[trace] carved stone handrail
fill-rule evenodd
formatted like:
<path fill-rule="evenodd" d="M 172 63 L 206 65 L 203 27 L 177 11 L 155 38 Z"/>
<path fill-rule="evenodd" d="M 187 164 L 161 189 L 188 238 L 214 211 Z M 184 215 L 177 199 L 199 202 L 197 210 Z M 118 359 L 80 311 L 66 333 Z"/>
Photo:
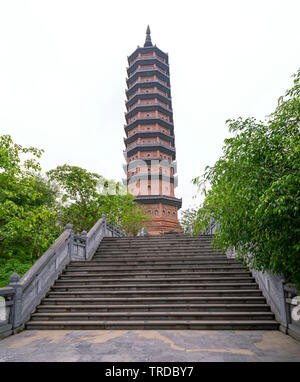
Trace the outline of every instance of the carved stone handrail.
<path fill-rule="evenodd" d="M 280 325 L 279 328 L 282 332 L 290 335 L 297 340 L 300 341 L 300 319 L 295 320 L 292 315 L 292 311 L 295 306 L 293 305 L 292 298 L 298 296 L 300 302 L 300 293 L 295 284 L 286 284 L 283 275 L 275 274 L 265 271 L 259 271 L 255 270 L 250 267 L 251 272 L 259 286 L 271 309 Z M 219 223 L 212 218 L 210 222 L 202 234 L 205 235 L 214 235 L 219 227 Z M 227 250 L 226 255 L 229 258 L 237 258 L 236 248 L 231 248 Z M 188 232 L 189 234 L 193 234 L 193 229 L 190 225 Z M 249 253 L 248 256 L 252 256 Z M 298 308 L 300 312 L 300 308 Z"/>
<path fill-rule="evenodd" d="M 216 231 L 219 226 L 219 225 L 214 219 L 210 219 L 210 222 L 206 227 L 201 233 L 201 235 L 214 235 Z M 190 224 L 188 229 L 187 232 L 189 234 L 193 234 L 194 230 L 193 228 L 193 224 Z"/>
<path fill-rule="evenodd" d="M 23 329 L 26 321 L 27 321 L 49 289 L 65 268 L 72 261 L 87 261 L 91 259 L 102 239 L 107 236 L 125 236 L 125 233 L 113 225 L 108 222 L 103 214 L 102 216 L 87 234 L 84 230 L 80 236 L 72 231 L 72 224 L 67 224 L 64 231 L 50 247 L 33 265 L 25 274 L 21 279 L 18 274 L 14 273 L 10 276 L 10 283 L 8 287 L 0 288 L 0 303 L 2 300 L 2 310 L 5 309 L 4 316 L 0 316 L 0 338 Z"/>
<path fill-rule="evenodd" d="M 3 338 L 12 333 L 13 309 L 14 297 L 15 291 L 13 287 L 7 286 L 8 287 L 1 288 L 0 305 L 0 339 Z"/>
<path fill-rule="evenodd" d="M 218 227 L 218 223 L 213 219 L 212 218 L 209 224 L 206 229 L 202 234 L 207 235 L 211 235 L 215 234 L 216 230 Z"/>

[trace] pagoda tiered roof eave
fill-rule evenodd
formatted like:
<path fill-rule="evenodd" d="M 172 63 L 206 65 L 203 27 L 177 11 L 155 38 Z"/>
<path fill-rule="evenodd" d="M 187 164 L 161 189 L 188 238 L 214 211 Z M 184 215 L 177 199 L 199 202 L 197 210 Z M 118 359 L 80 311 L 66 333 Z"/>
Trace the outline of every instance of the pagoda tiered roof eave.
<path fill-rule="evenodd" d="M 175 141 L 175 139 L 174 135 L 169 135 L 165 133 L 158 130 L 147 130 L 145 131 L 138 131 L 134 134 L 129 137 L 125 138 L 124 137 L 124 142 L 126 145 L 131 143 L 135 141 L 136 139 L 141 138 L 154 138 L 158 137 L 166 140 L 170 142 L 174 145 Z"/>
<path fill-rule="evenodd" d="M 157 151 L 170 155 L 172 155 L 172 159 L 176 159 L 176 151 L 174 147 L 168 146 L 163 144 L 159 142 L 151 144 L 152 143 L 140 143 L 132 147 L 128 148 L 127 147 L 124 151 L 127 155 L 128 156 L 134 155 L 138 152 L 151 151 Z"/>
<path fill-rule="evenodd" d="M 165 127 L 171 130 L 171 134 L 173 135 L 173 131 L 174 127 L 173 123 L 166 121 L 166 120 L 159 117 L 145 117 L 143 118 L 137 118 L 133 121 L 124 126 L 125 132 L 127 132 L 139 125 L 145 125 L 154 124 L 158 123 L 160 126 Z"/>
<path fill-rule="evenodd" d="M 142 77 L 153 76 L 155 75 L 163 81 L 164 81 L 168 84 L 164 85 L 170 88 L 170 80 L 169 76 L 161 72 L 159 69 L 155 68 L 149 68 L 151 69 L 143 70 L 139 70 L 135 72 L 132 76 L 126 79 L 126 83 L 129 88 L 129 86 L 130 84 L 136 81 L 137 81 L 138 77 Z M 153 82 L 151 81 L 146 81 L 149 82 Z"/>
<path fill-rule="evenodd" d="M 137 104 L 134 108 L 127 112 L 125 114 L 126 123 L 128 123 L 128 119 L 132 118 L 133 117 L 139 112 L 145 112 L 158 111 L 166 115 L 170 118 L 170 123 L 173 123 L 173 111 L 164 107 L 158 103 L 154 103 L 152 104 Z"/>
<path fill-rule="evenodd" d="M 170 87 L 167 86 L 156 80 L 151 80 L 153 81 L 138 81 L 131 87 L 127 89 L 125 93 L 126 93 L 127 98 L 129 98 L 131 94 L 135 93 L 140 88 L 144 89 L 156 87 L 163 92 L 167 93 L 169 99 L 170 98 L 171 100 L 171 92 Z"/>
<path fill-rule="evenodd" d="M 158 164 L 161 166 L 165 166 L 165 162 L 169 162 L 169 166 L 167 165 L 166 167 L 172 167 L 174 170 L 174 174 L 178 173 L 177 172 L 177 161 L 175 160 L 171 162 L 165 159 L 164 159 L 157 157 L 154 157 L 150 158 L 142 158 L 136 159 L 123 165 L 123 169 L 127 174 L 127 171 L 132 171 L 135 167 L 144 165 L 145 162 L 147 166 L 153 164 L 153 162 L 158 162 L 154 164 Z"/>
<path fill-rule="evenodd" d="M 139 65 L 152 65 L 156 64 L 157 66 L 163 70 L 166 70 L 168 75 L 169 75 L 169 65 L 166 63 L 160 60 L 156 57 L 139 57 L 141 58 L 137 58 L 135 62 L 133 64 L 126 68 L 126 69 L 128 76 L 137 69 Z"/>
<path fill-rule="evenodd" d="M 178 177 L 177 175 L 173 176 L 173 175 L 168 176 L 164 174 L 152 174 L 150 173 L 146 174 L 138 173 L 131 176 L 126 177 L 128 178 L 126 179 L 123 179 L 123 184 L 124 184 L 128 186 L 133 183 L 135 183 L 139 180 L 159 180 L 168 181 L 175 185 L 173 186 L 176 187 L 177 187 Z"/>
<path fill-rule="evenodd" d="M 166 59 L 166 63 L 168 63 L 168 54 L 164 52 L 156 46 L 154 45 L 155 46 L 144 47 L 140 47 L 138 46 L 134 52 L 129 56 L 127 57 L 129 66 L 130 64 L 130 62 L 135 59 L 134 58 L 138 56 L 139 53 L 144 54 L 155 52 L 156 53 L 164 59 Z"/>
<path fill-rule="evenodd" d="M 176 206 L 181 209 L 182 203 L 182 199 L 180 199 L 173 197 L 162 195 L 141 195 L 139 196 L 135 196 L 135 198 L 136 202 L 144 204 L 155 204 L 160 203 L 169 205 Z"/>
<path fill-rule="evenodd" d="M 150 93 L 137 93 L 129 100 L 125 102 L 127 110 L 130 107 L 140 99 L 141 100 L 151 99 L 156 98 L 162 102 L 168 104 L 169 106 L 169 110 L 172 110 L 172 103 L 171 99 L 162 94 L 158 92 L 152 92 Z"/>

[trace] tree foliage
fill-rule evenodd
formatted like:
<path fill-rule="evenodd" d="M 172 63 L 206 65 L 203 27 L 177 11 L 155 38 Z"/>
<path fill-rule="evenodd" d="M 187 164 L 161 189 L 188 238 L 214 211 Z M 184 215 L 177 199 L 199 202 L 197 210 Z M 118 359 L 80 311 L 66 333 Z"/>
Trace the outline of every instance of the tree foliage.
<path fill-rule="evenodd" d="M 71 221 L 75 231 L 89 230 L 104 213 L 107 217 L 108 221 L 134 235 L 141 229 L 146 218 L 143 212 L 136 204 L 132 195 L 126 193 L 119 183 L 112 180 L 107 180 L 99 174 L 89 172 L 79 167 L 74 166 L 64 165 L 52 170 L 47 173 L 51 181 L 56 182 L 61 191 L 61 199 L 62 203 L 59 212 L 59 217 L 62 226 Z"/>
<path fill-rule="evenodd" d="M 188 209 L 181 211 L 180 222 L 180 223 L 183 228 L 185 233 L 187 233 L 194 229 L 194 223 L 197 217 L 198 213 L 198 209 L 196 208 L 188 208 Z"/>
<path fill-rule="evenodd" d="M 277 108 L 264 122 L 258 121 L 253 118 L 228 120 L 229 130 L 234 136 L 225 140 L 222 157 L 211 167 L 207 167 L 204 175 L 193 180 L 203 191 L 205 195 L 205 200 L 198 212 L 195 227 L 199 233 L 209 222 L 211 218 L 215 219 L 219 224 L 215 242 L 216 246 L 225 251 L 230 248 L 234 247 L 239 257 L 248 265 L 257 270 L 265 270 L 284 275 L 287 281 L 300 284 L 300 217 L 299 213 L 300 201 L 300 69 L 294 77 L 294 85 L 284 96 L 279 99 Z"/>
<path fill-rule="evenodd" d="M 60 190 L 60 205 L 58 209 L 58 219 L 62 228 L 67 222 L 72 222 L 74 229 L 80 232 L 84 230 L 88 231 L 94 224 L 100 216 L 98 199 L 97 186 L 98 180 L 102 178 L 101 176 L 95 173 L 91 173 L 84 169 L 74 166 L 64 165 L 59 167 L 46 173 L 49 178 Z"/>
<path fill-rule="evenodd" d="M 66 223 L 71 222 L 75 230 L 79 232 L 90 229 L 104 213 L 109 221 L 125 230 L 130 234 L 136 235 L 141 228 L 146 217 L 143 212 L 135 202 L 133 197 L 124 190 L 119 183 L 107 180 L 100 175 L 75 166 L 64 165 L 48 172 L 46 177 L 42 175 L 40 165 L 38 161 L 44 151 L 31 147 L 25 148 L 13 142 L 9 135 L 2 135 L 0 139 L 0 286 L 7 284 L 9 275 L 14 271 L 23 275 L 30 267 L 49 247 L 64 229 Z"/>
<path fill-rule="evenodd" d="M 38 160 L 42 154 L 42 151 L 32 147 L 24 148 L 20 145 L 14 143 L 9 135 L 0 136 L 0 283 L 7 282 L 8 273 L 13 269 L 23 274 L 32 264 L 51 244 L 56 237 L 59 231 L 55 223 L 55 212 L 54 208 L 56 195 L 56 190 L 44 179 L 40 176 L 40 167 Z M 22 155 L 25 159 L 21 159 Z"/>

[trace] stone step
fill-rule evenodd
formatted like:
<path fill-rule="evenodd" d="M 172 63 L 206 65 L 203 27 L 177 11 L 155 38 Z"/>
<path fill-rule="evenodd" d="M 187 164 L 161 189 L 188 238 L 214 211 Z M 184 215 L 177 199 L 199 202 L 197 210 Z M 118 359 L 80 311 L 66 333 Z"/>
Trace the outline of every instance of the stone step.
<path fill-rule="evenodd" d="M 124 246 L 116 245 L 117 246 L 108 245 L 104 246 L 100 245 L 96 252 L 96 253 L 101 252 L 99 253 L 111 251 L 113 252 L 134 251 L 139 251 L 143 252 L 152 251 L 156 252 L 159 251 L 168 253 L 169 251 L 190 252 L 216 253 L 219 254 L 224 253 L 219 250 L 210 246 L 190 245 L 180 245 L 176 244 L 172 245 L 165 245 L 159 244 L 155 245 L 147 244 L 141 245 L 122 245 Z"/>
<path fill-rule="evenodd" d="M 31 321 L 94 321 L 101 320 L 99 321 L 107 320 L 111 321 L 116 320 L 121 321 L 144 320 L 162 320 L 166 321 L 173 320 L 220 320 L 270 320 L 274 319 L 274 314 L 271 312 L 194 312 L 179 311 L 155 312 L 136 312 L 131 312 L 57 312 L 33 313 L 31 317 Z"/>
<path fill-rule="evenodd" d="M 151 304 L 138 304 L 132 305 L 128 304 L 118 305 L 81 305 L 57 305 L 43 304 L 45 305 L 38 305 L 37 312 L 103 312 L 125 312 L 132 311 L 139 312 L 155 311 L 153 312 L 164 311 L 211 311 L 215 312 L 230 311 L 234 311 L 238 312 L 247 311 L 251 312 L 254 311 L 262 311 L 269 312 L 271 308 L 266 304 Z"/>
<path fill-rule="evenodd" d="M 140 236 L 136 236 L 114 237 L 107 237 L 103 238 L 103 241 L 119 241 L 117 242 L 128 241 L 149 240 L 151 241 L 156 240 L 178 240 L 182 239 L 182 240 L 186 239 L 191 240 L 212 240 L 214 237 L 214 235 L 201 235 L 179 234 L 172 234 L 174 235 L 169 234 L 168 236 L 162 235 L 156 235 Z"/>
<path fill-rule="evenodd" d="M 104 247 L 106 246 L 101 246 L 97 249 L 96 253 L 103 253 L 110 252 L 114 253 L 133 252 L 146 253 L 151 252 L 155 253 L 159 252 L 167 254 L 171 252 L 187 253 L 191 252 L 209 254 L 220 254 L 224 253 L 213 248 L 208 248 L 189 246 L 180 246 L 176 245 L 172 246 L 164 246 L 160 245 L 154 246 L 148 245 L 142 246 L 136 245 L 138 246 L 118 246 L 114 247 L 110 246 Z"/>
<path fill-rule="evenodd" d="M 156 235 L 138 236 L 134 236 L 114 237 L 108 236 L 104 238 L 103 237 L 103 241 L 108 242 L 119 241 L 117 242 L 129 241 L 150 240 L 148 241 L 159 240 L 164 240 L 168 241 L 173 240 L 213 240 L 215 236 L 216 235 L 197 235 L 183 234 L 179 234 L 177 235 L 168 235 L 168 237 L 164 235 Z"/>
<path fill-rule="evenodd" d="M 188 241 L 190 240 L 180 241 L 176 240 L 172 241 L 156 241 L 139 241 L 123 243 L 121 242 L 110 242 L 110 243 L 102 241 L 100 246 L 99 246 L 98 250 L 101 250 L 101 248 L 116 248 L 114 249 L 123 248 L 147 248 L 147 247 L 151 248 L 155 247 L 168 248 L 174 248 L 178 246 L 186 248 L 190 247 L 193 248 L 212 249 L 216 249 L 215 245 L 210 241 Z"/>
<path fill-rule="evenodd" d="M 184 242 L 197 242 L 208 243 L 212 242 L 212 241 L 214 237 L 212 236 L 176 236 L 170 237 L 172 236 L 166 237 L 158 236 L 150 235 L 152 236 L 136 237 L 121 237 L 123 238 L 115 237 L 106 237 L 102 240 L 101 244 L 108 243 L 121 243 L 119 244 L 128 243 L 144 243 L 142 242 L 150 243 L 148 242 L 153 243 L 157 242 L 161 243 Z"/>
<path fill-rule="evenodd" d="M 126 260 L 110 259 L 92 260 L 88 262 L 84 261 L 79 261 L 73 262 L 69 265 L 78 267 L 83 266 L 89 265 L 87 266 L 115 266 L 119 265 L 124 266 L 138 266 L 142 265 L 145 266 L 150 265 L 148 266 L 165 265 L 177 265 L 188 264 L 186 265 L 195 264 L 200 266 L 203 265 L 225 265 L 238 266 L 242 266 L 242 263 L 231 260 L 223 259 L 225 260 L 210 260 L 212 259 L 204 260 L 198 260 L 184 259 L 180 260 L 180 259 L 166 261 L 160 260 L 140 260 L 138 257 L 134 260 Z"/>
<path fill-rule="evenodd" d="M 155 262 L 159 263 L 162 262 L 166 263 L 187 262 L 198 262 L 199 264 L 206 263 L 211 263 L 215 264 L 220 262 L 230 264 L 242 264 L 242 261 L 234 258 L 228 258 L 223 255 L 217 255 L 209 256 L 207 255 L 203 256 L 198 254 L 190 255 L 185 254 L 181 255 L 176 254 L 163 256 L 162 254 L 156 256 L 149 253 L 148 256 L 136 254 L 124 255 L 111 254 L 94 256 L 88 263 L 107 262 Z M 86 261 L 81 261 L 81 263 L 87 263 Z M 80 263 L 77 260 L 76 263 Z"/>
<path fill-rule="evenodd" d="M 163 260 L 164 261 L 169 260 L 167 261 L 182 260 L 197 260 L 207 262 L 218 260 L 218 261 L 222 260 L 223 261 L 229 260 L 229 262 L 236 262 L 238 261 L 233 259 L 229 259 L 224 255 L 211 255 L 213 256 L 194 254 L 195 255 L 184 254 L 177 255 L 179 254 L 165 255 L 156 255 L 150 254 L 147 256 L 138 254 L 132 255 L 133 254 L 125 255 L 127 254 L 121 255 L 115 255 L 110 254 L 100 255 L 94 255 L 91 261 L 137 261 L 135 260 L 142 261 L 159 261 Z"/>
<path fill-rule="evenodd" d="M 164 243 L 183 242 L 189 242 L 193 243 L 196 242 L 205 243 L 209 243 L 213 241 L 215 239 L 212 237 L 204 237 L 197 236 L 199 237 L 193 236 L 194 237 L 188 236 L 180 236 L 176 237 L 176 236 L 165 238 L 167 237 L 162 237 L 150 235 L 152 236 L 142 237 L 125 237 L 121 238 L 115 237 L 106 237 L 102 239 L 101 243 L 104 244 L 113 244 L 118 243 L 122 244 L 127 243 L 127 244 L 134 243 L 140 243 L 147 242 L 151 243 L 160 242 Z"/>
<path fill-rule="evenodd" d="M 31 321 L 26 324 L 26 329 L 33 330 L 87 330 L 140 330 L 169 330 L 173 329 L 182 330 L 186 330 L 190 329 L 195 330 L 277 330 L 279 326 L 278 322 L 274 320 L 247 320 L 241 321 L 237 320 L 233 321 L 215 321 L 211 320 L 205 321 L 181 320 L 153 321 L 155 320 L 139 321 L 52 321 L 48 320 L 46 321 Z"/>
<path fill-rule="evenodd" d="M 233 283 L 217 283 L 213 282 L 207 283 L 185 283 L 178 286 L 178 284 L 162 283 L 152 284 L 154 283 L 146 284 L 140 284 L 136 282 L 133 284 L 113 284 L 109 285 L 89 284 L 82 284 L 66 283 L 60 282 L 62 283 L 56 283 L 51 289 L 51 291 L 87 291 L 131 291 L 136 291 L 145 289 L 155 291 L 164 289 L 177 290 L 180 292 L 181 288 L 187 289 L 202 290 L 212 289 L 213 290 L 221 289 L 225 288 L 229 290 L 230 289 L 238 290 L 243 289 L 258 289 L 257 283 L 250 283 L 246 282 L 240 283 L 237 282 Z"/>
<path fill-rule="evenodd" d="M 106 259 L 127 259 L 125 258 L 132 259 L 149 259 L 158 260 L 162 258 L 170 261 L 177 258 L 181 259 L 192 258 L 190 259 L 208 260 L 212 259 L 227 260 L 236 260 L 233 258 L 227 258 L 226 255 L 222 254 L 213 253 L 209 254 L 207 252 L 203 253 L 198 252 L 190 253 L 186 251 L 175 253 L 177 252 L 170 252 L 166 253 L 161 251 L 156 253 L 149 251 L 143 253 L 138 251 L 130 253 L 124 252 L 114 253 L 107 251 L 108 252 L 98 253 L 93 256 L 92 260 L 99 259 L 97 260 Z"/>
<path fill-rule="evenodd" d="M 71 271 L 66 269 L 61 276 L 62 279 L 68 278 L 79 277 L 100 277 L 101 279 L 118 278 L 128 278 L 132 279 L 139 278 L 137 279 L 143 278 L 147 279 L 162 278 L 167 279 L 175 277 L 200 277 L 198 278 L 207 277 L 221 277 L 229 277 L 235 279 L 241 277 L 253 277 L 250 271 L 246 269 L 220 272 L 216 271 L 191 271 L 183 273 L 183 272 L 171 270 L 170 272 L 163 272 L 165 273 L 157 272 L 149 272 L 139 271 L 128 273 L 120 273 L 116 270 L 115 272 L 109 273 L 106 272 L 104 273 L 89 271 L 83 271 L 77 268 L 77 269 Z"/>
<path fill-rule="evenodd" d="M 114 243 L 106 243 L 108 244 L 103 243 L 98 247 L 97 251 L 108 250 L 135 250 L 139 249 L 144 250 L 151 249 L 162 249 L 162 250 L 182 248 L 182 249 L 186 249 L 208 251 L 220 251 L 214 247 L 209 243 L 204 244 L 204 243 L 191 242 L 181 243 L 176 242 L 172 243 L 154 243 L 148 242 L 150 243 L 135 243 L 129 244 L 123 243 L 125 244 L 118 243 L 112 244 Z"/>
<path fill-rule="evenodd" d="M 190 244 L 183 245 L 179 245 L 174 243 L 174 245 L 153 244 L 131 245 L 100 245 L 96 251 L 97 253 L 100 252 L 100 253 L 108 251 L 117 251 L 121 252 L 126 251 L 136 251 L 140 250 L 143 252 L 148 251 L 156 251 L 160 250 L 162 252 L 173 251 L 177 250 L 183 252 L 188 251 L 192 252 L 197 251 L 211 253 L 219 253 L 217 254 L 224 253 L 219 250 L 211 246 L 195 245 L 188 245 Z"/>
<path fill-rule="evenodd" d="M 203 265 L 201 266 L 193 264 L 170 264 L 165 266 L 161 265 L 154 264 L 150 266 L 148 265 L 135 265 L 134 267 L 130 265 L 121 265 L 117 267 L 108 266 L 104 265 L 98 266 L 86 265 L 76 266 L 73 262 L 70 266 L 69 264 L 66 269 L 69 271 L 90 271 L 102 273 L 109 271 L 110 273 L 115 271 L 119 273 L 124 272 L 131 273 L 135 273 L 138 271 L 158 272 L 165 271 L 171 272 L 172 271 L 180 271 L 182 272 L 191 271 L 195 272 L 200 270 L 213 272 L 218 271 L 234 271 L 232 270 L 241 271 L 248 271 L 246 268 L 237 264 L 223 265 L 214 265 L 216 266 L 208 265 Z"/>
<path fill-rule="evenodd" d="M 228 277 L 193 277 L 171 278 L 170 276 L 168 279 L 164 278 L 112 278 L 90 277 L 85 276 L 81 278 L 74 276 L 66 276 L 62 275 L 59 280 L 56 281 L 55 285 L 82 284 L 102 284 L 106 285 L 111 284 L 123 284 L 134 283 L 143 284 L 151 282 L 153 284 L 166 282 L 167 281 L 170 285 L 175 284 L 193 283 L 206 283 L 210 282 L 221 283 L 231 283 L 234 281 L 240 283 L 244 282 L 255 283 L 255 278 L 250 276 L 236 278 Z"/>
<path fill-rule="evenodd" d="M 123 239 L 115 238 L 108 241 L 106 238 L 101 241 L 101 245 L 142 245 L 146 244 L 155 245 L 162 244 L 169 245 L 180 244 L 185 245 L 187 244 L 196 245 L 211 246 L 214 240 L 210 239 L 205 239 L 183 238 L 168 238 L 170 239 L 162 238 L 135 238 Z"/>
<path fill-rule="evenodd" d="M 167 296 L 151 297 L 91 297 L 93 298 L 87 297 L 47 297 L 42 300 L 41 304 L 44 305 L 50 304 L 51 305 L 65 305 L 69 304 L 76 305 L 88 305 L 93 304 L 100 305 L 98 304 L 121 305 L 146 304 L 173 304 L 178 303 L 187 305 L 192 304 L 258 304 L 265 304 L 266 302 L 264 296 L 249 296 L 245 295 L 240 297 L 232 296 L 221 296 L 213 297 L 209 296 L 203 297 L 196 296 L 190 297 L 184 297 L 180 296 L 172 297 Z"/>
<path fill-rule="evenodd" d="M 210 297 L 219 296 L 261 296 L 262 294 L 259 289 L 216 289 L 212 290 L 210 289 L 202 290 L 196 289 L 192 289 L 184 290 L 186 289 L 174 290 L 167 289 L 155 290 L 125 290 L 127 291 L 119 290 L 110 290 L 112 291 L 104 290 L 99 291 L 95 290 L 81 290 L 65 291 L 50 290 L 47 294 L 48 297 L 117 297 L 160 297 L 158 296 L 164 297 L 171 296 L 175 297 L 194 296 L 198 297 L 203 296 L 212 296 Z"/>
<path fill-rule="evenodd" d="M 109 250 L 95 253 L 92 259 L 97 259 L 107 258 L 111 259 L 118 258 L 122 259 L 127 258 L 139 258 L 144 259 L 151 258 L 156 259 L 163 258 L 167 260 L 171 260 L 174 258 L 188 258 L 195 259 L 197 258 L 205 260 L 214 259 L 224 259 L 235 260 L 235 258 L 229 258 L 224 254 L 215 252 L 199 251 L 173 250 L 163 252 L 162 250 L 152 251 L 150 249 L 146 251 L 133 250 L 127 251 L 111 251 Z"/>
<path fill-rule="evenodd" d="M 212 236 L 205 235 L 191 238 L 189 235 L 177 234 L 142 237 L 104 238 L 92 259 L 88 261 L 74 261 L 69 264 L 41 302 L 26 325 L 26 329 L 90 329 L 94 330 L 107 329 L 164 329 L 168 330 L 179 329 L 229 329 L 233 330 L 246 329 L 278 329 L 278 324 L 252 274 L 242 262 L 229 259 L 211 246 Z"/>

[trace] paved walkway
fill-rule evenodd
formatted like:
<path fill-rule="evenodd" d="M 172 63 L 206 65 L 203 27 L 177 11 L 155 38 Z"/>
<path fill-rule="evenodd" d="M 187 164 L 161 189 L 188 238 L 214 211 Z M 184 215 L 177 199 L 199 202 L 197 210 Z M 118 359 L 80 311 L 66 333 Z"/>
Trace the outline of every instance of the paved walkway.
<path fill-rule="evenodd" d="M 278 331 L 234 331 L 166 330 L 128 330 L 93 330 L 77 331 L 73 330 L 33 331 L 26 330 L 18 334 L 6 338 L 0 341 L 0 361 L 23 361 L 27 362 L 38 361 L 99 361 L 106 362 L 163 361 L 167 362 L 203 361 L 300 361 L 300 343 L 289 336 L 285 335 Z"/>

